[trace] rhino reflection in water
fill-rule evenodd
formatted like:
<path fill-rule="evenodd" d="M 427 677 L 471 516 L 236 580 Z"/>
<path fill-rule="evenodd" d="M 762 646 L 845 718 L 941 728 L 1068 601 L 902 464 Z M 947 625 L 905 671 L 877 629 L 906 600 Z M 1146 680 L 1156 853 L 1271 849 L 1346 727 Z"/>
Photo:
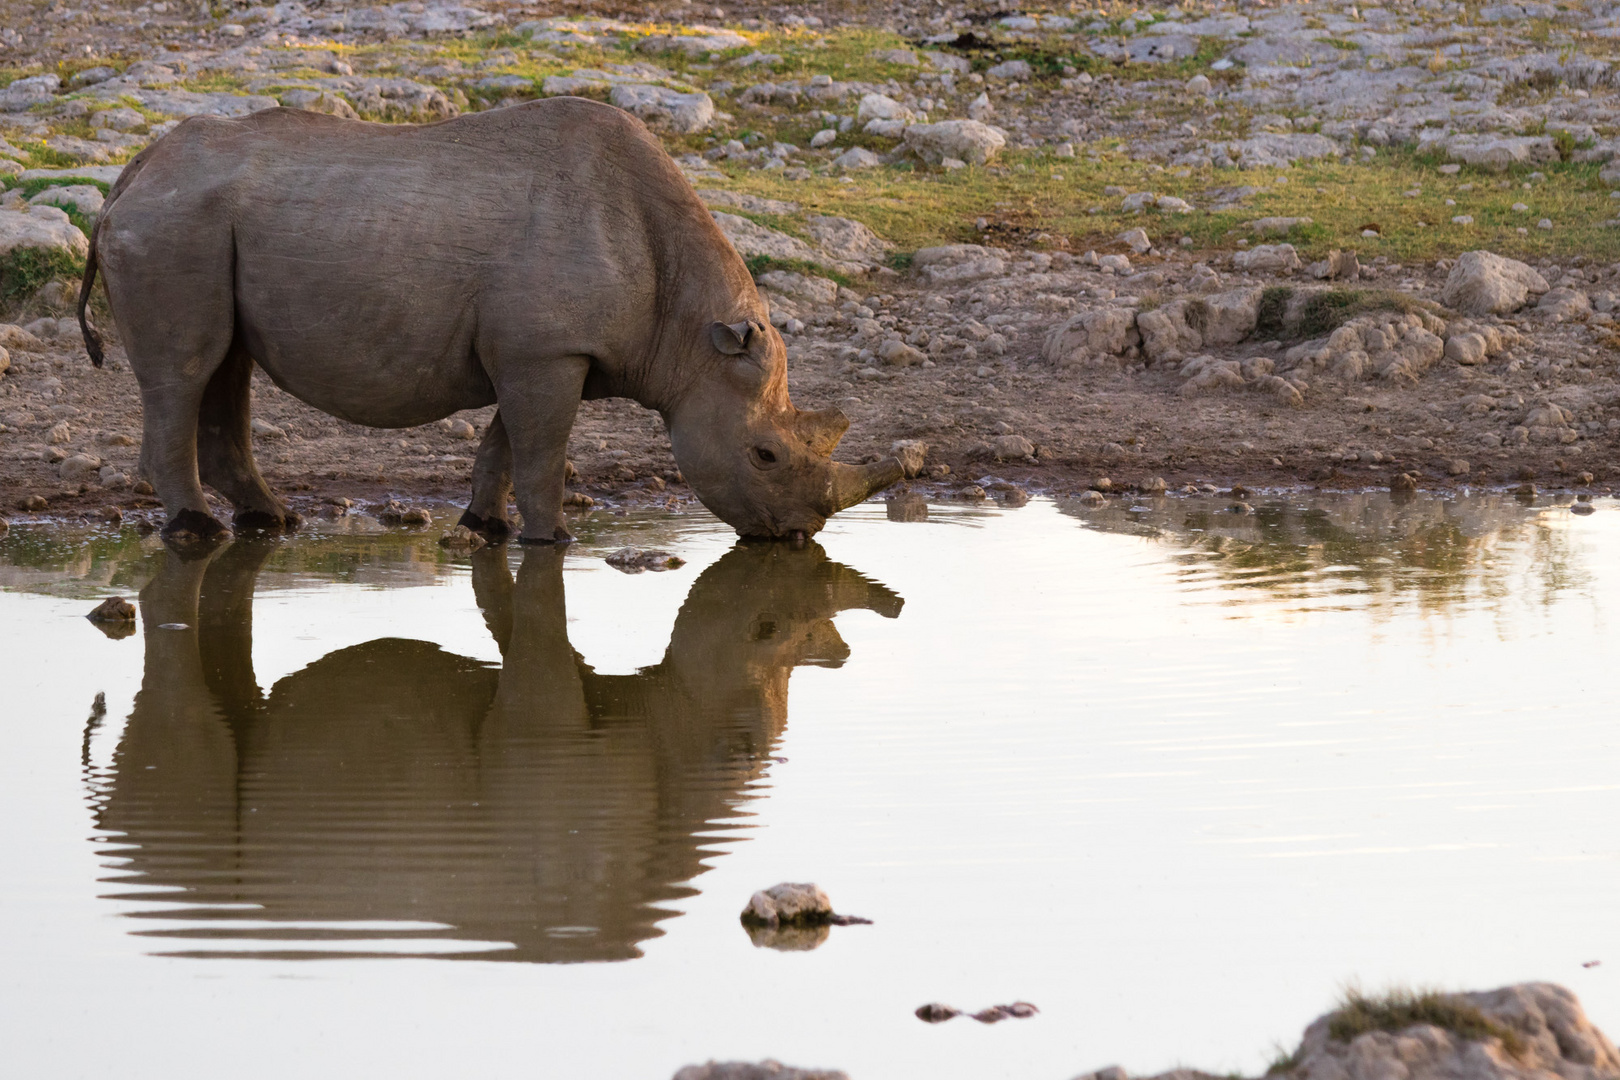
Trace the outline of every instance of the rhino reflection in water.
<path fill-rule="evenodd" d="M 474 555 L 473 590 L 504 658 L 499 669 L 420 641 L 386 638 L 333 652 L 260 692 L 251 665 L 251 603 L 255 577 L 272 547 L 262 542 L 233 544 L 213 557 L 188 562 L 171 553 L 140 597 L 146 647 L 144 680 L 98 801 L 98 824 L 120 846 L 116 898 L 166 902 L 139 915 L 186 921 L 185 928 L 154 930 L 184 955 L 316 956 L 388 953 L 559 962 L 632 958 L 670 912 L 656 905 L 688 894 L 726 819 L 735 817 L 786 719 L 788 678 L 797 665 L 839 666 L 849 651 L 830 621 L 839 611 L 863 607 L 894 618 L 903 604 L 898 595 L 827 558 L 820 546 L 739 545 L 698 577 L 680 611 L 663 662 L 629 676 L 599 676 L 573 650 L 567 638 L 561 549 L 528 549 L 514 581 L 503 549 Z"/>

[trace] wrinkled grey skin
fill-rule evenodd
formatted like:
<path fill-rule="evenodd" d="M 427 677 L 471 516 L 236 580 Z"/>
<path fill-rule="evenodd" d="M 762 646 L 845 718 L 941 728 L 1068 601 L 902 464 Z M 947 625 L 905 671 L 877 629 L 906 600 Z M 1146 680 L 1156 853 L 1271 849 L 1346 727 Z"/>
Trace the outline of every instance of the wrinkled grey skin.
<path fill-rule="evenodd" d="M 581 398 L 628 397 L 663 414 L 680 469 L 702 502 L 744 536 L 785 537 L 814 534 L 830 516 L 902 477 L 897 461 L 856 467 L 831 462 L 831 452 L 849 423 L 838 410 L 802 413 L 788 400 L 785 349 L 745 266 L 657 141 L 629 114 L 585 99 L 557 98 L 421 126 L 372 124 L 277 108 L 239 119 L 191 117 L 134 159 L 114 186 L 94 234 L 80 307 L 88 348 L 99 364 L 101 348 L 83 313 L 98 261 L 142 397 L 145 419 L 142 466 L 169 514 L 169 535 L 208 537 L 225 531 L 207 512 L 202 483 L 231 500 L 239 527 L 281 529 L 298 520 L 271 492 L 252 460 L 249 379 L 254 362 L 289 393 L 333 416 L 376 427 L 409 427 L 493 403 L 500 406 L 476 456 L 472 499 L 462 522 L 493 534 L 507 531 L 507 495 L 515 493 L 525 542 L 569 540 L 562 510 L 566 442 Z"/>

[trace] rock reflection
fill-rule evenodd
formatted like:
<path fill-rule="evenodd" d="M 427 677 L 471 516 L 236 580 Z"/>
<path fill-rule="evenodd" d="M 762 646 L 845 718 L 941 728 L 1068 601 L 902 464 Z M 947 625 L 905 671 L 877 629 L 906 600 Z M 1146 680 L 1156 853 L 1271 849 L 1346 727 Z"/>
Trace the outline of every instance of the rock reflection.
<path fill-rule="evenodd" d="M 663 662 L 628 676 L 600 676 L 576 654 L 567 637 L 561 551 L 526 549 L 514 580 L 503 549 L 473 555 L 473 592 L 504 658 L 499 669 L 416 640 L 386 638 L 335 651 L 261 692 L 251 664 L 251 608 L 256 576 L 276 544 L 240 542 L 197 561 L 168 556 L 139 598 L 146 650 L 143 684 L 96 800 L 98 823 L 115 845 L 117 899 L 166 903 L 135 915 L 184 923 L 141 933 L 171 940 L 170 954 L 208 956 L 424 955 L 548 962 L 630 959 L 671 912 L 658 905 L 696 892 L 689 884 L 737 816 L 786 720 L 789 676 L 799 665 L 839 666 L 849 652 L 830 619 L 840 611 L 862 607 L 895 618 L 903 603 L 896 594 L 828 558 L 820 546 L 738 545 L 697 578 L 678 615 Z"/>
<path fill-rule="evenodd" d="M 1433 609 L 1468 601 L 1502 601 L 1517 589 L 1543 600 L 1586 583 L 1590 575 L 1580 569 L 1567 532 L 1546 526 L 1568 511 L 1560 506 L 1530 507 L 1506 493 L 1465 494 L 1449 499 L 1402 493 L 1251 497 L 1253 513 L 1233 513 L 1231 498 L 1153 498 L 1116 500 L 1094 509 L 1075 499 L 1058 500 L 1059 510 L 1103 531 L 1135 535 L 1180 545 L 1186 551 L 1178 558 L 1180 576 L 1191 586 L 1211 584 L 1224 590 L 1261 590 L 1270 600 L 1318 601 L 1325 597 L 1356 596 L 1358 605 L 1409 600 Z"/>

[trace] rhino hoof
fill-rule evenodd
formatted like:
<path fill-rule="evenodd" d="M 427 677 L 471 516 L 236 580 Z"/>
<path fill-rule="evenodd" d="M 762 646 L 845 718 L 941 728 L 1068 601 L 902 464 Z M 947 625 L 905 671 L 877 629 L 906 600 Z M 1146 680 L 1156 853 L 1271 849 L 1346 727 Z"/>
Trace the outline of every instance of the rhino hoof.
<path fill-rule="evenodd" d="M 160 534 L 165 542 L 179 546 L 205 545 L 228 538 L 230 533 L 221 522 L 204 512 L 187 509 L 179 512 L 166 525 Z"/>
<path fill-rule="evenodd" d="M 469 509 L 462 514 L 457 524 L 473 532 L 481 534 L 492 540 L 506 537 L 511 531 L 508 521 L 500 518 L 485 518 L 473 512 Z"/>
<path fill-rule="evenodd" d="M 551 537 L 540 537 L 520 536 L 519 543 L 525 545 L 535 545 L 564 544 L 573 542 L 576 538 L 567 529 L 560 525 L 555 528 Z"/>
<path fill-rule="evenodd" d="M 284 511 L 279 515 L 260 510 L 245 510 L 233 515 L 233 526 L 239 531 L 273 533 L 295 531 L 301 522 L 300 516 L 290 510 Z"/>

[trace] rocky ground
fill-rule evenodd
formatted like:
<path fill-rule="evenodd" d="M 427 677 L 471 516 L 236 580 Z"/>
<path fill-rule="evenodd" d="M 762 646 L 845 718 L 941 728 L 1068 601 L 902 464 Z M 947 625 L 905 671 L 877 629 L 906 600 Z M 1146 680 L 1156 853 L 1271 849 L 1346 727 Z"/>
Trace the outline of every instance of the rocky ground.
<path fill-rule="evenodd" d="M 392 122 L 428 121 L 550 94 L 581 93 L 629 108 L 659 132 L 758 278 L 789 345 L 794 399 L 807 408 L 837 403 L 853 420 L 840 456 L 857 461 L 906 438 L 927 442 L 929 469 L 913 488 L 967 498 L 1167 487 L 1537 485 L 1609 492 L 1620 479 L 1620 338 L 1614 320 L 1620 263 L 1610 186 L 1620 187 L 1620 6 L 1446 3 L 1101 5 L 1007 11 L 984 4 L 400 4 L 396 6 L 0 3 L 0 319 L 0 348 L 0 500 L 30 513 L 150 509 L 136 470 L 141 419 L 133 379 L 115 346 L 108 369 L 91 369 L 68 313 L 88 229 L 121 162 L 189 114 L 237 115 L 280 104 Z M 367 431 L 317 413 L 262 382 L 255 400 L 259 457 L 273 483 L 306 505 L 462 496 L 486 411 L 406 431 Z M 626 401 L 586 404 L 571 447 L 579 499 L 678 505 L 687 498 L 657 417 Z"/>

